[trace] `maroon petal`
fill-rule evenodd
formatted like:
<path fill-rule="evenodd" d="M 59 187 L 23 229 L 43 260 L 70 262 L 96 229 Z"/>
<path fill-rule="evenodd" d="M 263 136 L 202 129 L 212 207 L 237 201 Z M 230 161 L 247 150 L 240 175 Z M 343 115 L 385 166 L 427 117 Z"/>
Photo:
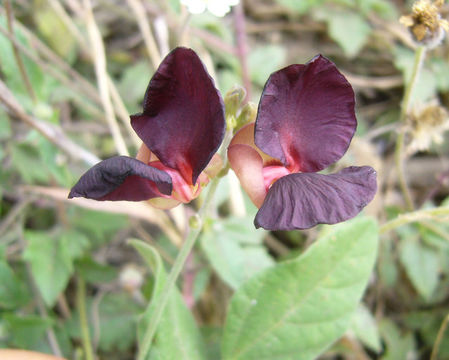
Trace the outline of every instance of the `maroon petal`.
<path fill-rule="evenodd" d="M 179 171 L 187 182 L 195 183 L 198 176 L 207 165 L 223 140 L 225 129 L 224 106 L 223 101 L 204 65 L 193 50 L 185 48 L 176 48 L 165 58 L 149 83 L 145 96 L 143 113 L 131 116 L 131 122 L 134 129 L 146 145 L 161 161 L 165 165 Z"/>
<path fill-rule="evenodd" d="M 304 65 L 291 65 L 272 74 L 265 85 L 259 106 L 255 130 L 255 143 L 262 150 L 273 157 L 281 160 L 291 171 L 312 172 L 320 171 L 339 159 L 346 152 L 357 125 L 354 108 L 355 104 L 354 93 L 350 84 L 331 61 L 320 55 Z"/>
<path fill-rule="evenodd" d="M 83 197 L 98 200 L 109 200 L 116 201 L 120 200 L 139 201 L 161 196 L 161 194 L 170 195 L 172 191 L 172 179 L 166 172 L 147 165 L 140 161 L 133 158 L 122 156 L 118 156 L 100 162 L 87 171 L 69 193 L 69 198 L 78 197 Z"/>
<path fill-rule="evenodd" d="M 264 202 L 258 212 L 254 221 L 256 228 L 262 227 L 268 230 L 282 230 L 305 229 L 312 227 L 318 224 L 333 224 L 350 219 L 359 213 L 373 198 L 377 190 L 376 173 L 374 169 L 368 166 L 361 167 L 348 167 L 335 174 L 327 175 L 312 173 L 296 173 L 285 176 L 276 181 L 269 190 Z"/>

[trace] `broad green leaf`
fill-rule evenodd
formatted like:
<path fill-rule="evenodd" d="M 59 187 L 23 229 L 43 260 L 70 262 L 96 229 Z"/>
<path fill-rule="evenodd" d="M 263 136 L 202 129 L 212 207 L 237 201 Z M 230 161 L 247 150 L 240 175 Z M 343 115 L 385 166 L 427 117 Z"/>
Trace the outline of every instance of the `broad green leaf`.
<path fill-rule="evenodd" d="M 182 298 L 177 289 L 174 288 L 160 321 L 156 335 L 155 342 L 152 347 L 148 359 L 153 360 L 197 360 L 206 359 L 205 354 L 203 340 L 192 315 L 185 305 Z M 129 241 L 137 250 L 144 259 L 154 274 L 155 280 L 155 284 L 151 301 L 142 318 L 139 327 L 139 340 L 142 341 L 143 332 L 147 327 L 155 306 L 160 296 L 166 280 L 166 273 L 161 258 L 154 248 L 140 241 L 134 240 Z"/>
<path fill-rule="evenodd" d="M 4 314 L 2 316 L 5 322 L 9 339 L 9 345 L 25 349 L 34 349 L 39 346 L 42 342 L 46 341 L 45 337 L 47 329 L 52 326 L 52 320 L 33 315 L 22 316 L 13 314 Z"/>
<path fill-rule="evenodd" d="M 201 246 L 209 262 L 220 277 L 230 286 L 235 290 L 244 282 L 260 271 L 273 265 L 275 263 L 262 244 L 262 239 L 265 234 L 263 231 L 256 231 L 250 218 L 230 218 L 223 220 L 217 220 L 213 222 L 211 227 L 204 230 L 201 240 Z"/>
<path fill-rule="evenodd" d="M 44 300 L 47 306 L 53 306 L 58 296 L 65 288 L 74 270 L 73 263 L 74 259 L 80 256 L 83 248 L 87 246 L 87 239 L 82 235 L 78 233 L 61 233 L 51 236 L 45 232 L 29 231 L 24 234 L 27 241 L 27 246 L 23 254 L 23 259 L 30 263 L 33 276 Z"/>
<path fill-rule="evenodd" d="M 9 117 L 8 117 L 5 112 L 1 107 L 0 110 L 0 140 L 6 139 L 10 137 L 12 133 Z"/>
<path fill-rule="evenodd" d="M 1 53 L 0 69 L 5 78 L 7 86 L 12 90 L 19 101 L 28 110 L 33 111 L 35 106 L 30 98 L 25 86 L 16 62 L 10 40 L 0 33 L 0 55 Z M 26 56 L 22 56 L 22 60 L 24 64 L 25 70 L 38 100 L 47 101 L 55 85 L 55 80 L 44 73 L 37 64 L 32 61 Z M 16 25 L 15 30 L 15 38 L 23 45 L 31 51 L 34 51 L 32 47 L 21 30 Z M 0 16 L 0 26 L 7 29 L 5 16 Z"/>
<path fill-rule="evenodd" d="M 377 251 L 378 229 L 376 223 L 368 218 L 358 218 L 333 227 L 332 231 L 320 239 L 303 254 L 295 260 L 279 264 L 257 275 L 237 290 L 231 302 L 223 336 L 222 353 L 224 360 L 260 360 L 264 359 L 291 360 L 300 360 L 313 359 L 341 336 L 348 327 L 352 316 L 365 289 L 375 261 Z"/>
<path fill-rule="evenodd" d="M 17 277 L 9 266 L 5 259 L 0 259 L 0 308 L 12 309 L 17 308 L 24 304 L 28 300 L 24 284 L 21 283 L 19 278 Z"/>
<path fill-rule="evenodd" d="M 75 265 L 77 273 L 86 281 L 93 284 L 97 284 L 110 282 L 117 278 L 118 271 L 114 267 L 98 263 L 90 257 L 83 257 L 76 261 L 75 260 Z"/>
<path fill-rule="evenodd" d="M 380 359 L 385 360 L 413 359 L 417 356 L 415 353 L 415 346 L 412 332 L 402 333 L 392 321 L 388 319 L 384 319 L 380 324 L 380 331 L 384 340 L 386 344 L 386 348 L 384 353 Z"/>
<path fill-rule="evenodd" d="M 122 215 L 112 214 L 103 212 L 88 210 L 77 207 L 72 207 L 69 212 L 70 222 L 78 228 L 88 233 L 89 239 L 94 242 L 95 245 L 99 245 L 110 240 L 111 236 L 120 229 L 126 227 L 128 223 L 127 217 Z"/>
<path fill-rule="evenodd" d="M 37 182 L 42 183 L 47 183 L 49 178 L 48 169 L 43 165 L 39 155 L 38 149 L 26 143 L 20 144 L 18 143 L 13 145 L 12 150 L 12 159 L 14 167 L 18 170 L 21 176 L 26 183 L 33 183 Z"/>
<path fill-rule="evenodd" d="M 263 45 L 265 46 L 260 46 L 252 50 L 248 57 L 248 66 L 250 70 L 250 76 L 253 82 L 254 82 L 260 86 L 264 86 L 270 74 L 277 70 L 284 65 L 286 57 L 286 48 L 276 45 Z"/>
<path fill-rule="evenodd" d="M 357 309 L 352 318 L 351 323 L 351 330 L 362 342 L 366 346 L 377 353 L 380 353 L 382 349 L 382 346 L 380 337 L 376 322 L 373 316 L 367 308 L 362 304 L 360 304 Z"/>
<path fill-rule="evenodd" d="M 136 302 L 131 300 L 129 295 L 123 293 L 121 294 L 109 294 L 104 297 L 99 305 L 100 331 L 99 347 L 105 351 L 119 350 L 124 351 L 128 349 L 135 343 L 136 335 L 136 327 L 141 307 L 136 304 Z"/>
<path fill-rule="evenodd" d="M 73 59 L 75 54 L 76 44 L 76 40 L 65 24 L 53 10 L 47 1 L 41 0 L 33 0 L 33 18 L 40 33 L 47 41 L 54 50 L 61 56 L 66 59 Z"/>
<path fill-rule="evenodd" d="M 357 13 L 349 11 L 342 12 L 336 11 L 330 11 L 328 16 L 326 18 L 328 25 L 329 36 L 342 48 L 346 56 L 353 57 L 359 53 L 359 52 L 365 44 L 372 30 L 363 16 Z"/>
<path fill-rule="evenodd" d="M 400 260 L 410 280 L 415 288 L 424 299 L 429 300 L 437 287 L 439 275 L 439 256 L 438 252 L 428 247 L 423 245 L 418 240 L 405 238 L 401 240 L 400 256 Z"/>
<path fill-rule="evenodd" d="M 147 61 L 141 61 L 126 68 L 123 72 L 118 88 L 127 107 L 131 114 L 140 111 L 140 103 L 142 102 L 148 82 L 151 77 L 151 72 L 149 67 Z"/>

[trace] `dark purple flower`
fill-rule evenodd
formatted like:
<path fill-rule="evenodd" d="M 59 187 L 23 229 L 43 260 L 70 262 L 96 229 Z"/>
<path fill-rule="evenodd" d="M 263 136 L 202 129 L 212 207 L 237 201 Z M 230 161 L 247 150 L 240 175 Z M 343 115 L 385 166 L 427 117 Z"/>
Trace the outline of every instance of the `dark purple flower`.
<path fill-rule="evenodd" d="M 143 142 L 136 159 L 123 156 L 114 157 L 103 161 L 88 170 L 71 190 L 68 198 L 83 197 L 99 200 L 124 200 L 137 201 L 151 199 L 150 203 L 158 207 L 167 208 L 175 206 L 181 202 L 187 203 L 199 195 L 201 190 L 220 167 L 220 159 L 215 154 L 223 139 L 225 130 L 224 104 L 220 94 L 202 62 L 193 50 L 179 47 L 167 55 L 152 78 L 146 91 L 142 114 L 131 115 L 131 124 Z"/>
<path fill-rule="evenodd" d="M 357 126 L 354 93 L 350 84 L 331 61 L 320 55 L 304 65 L 291 65 L 272 74 L 266 84 L 260 100 L 256 122 L 247 125 L 236 133 L 228 149 L 229 160 L 243 187 L 259 210 L 255 219 L 255 226 L 271 230 L 282 230 L 305 229 L 322 223 L 333 224 L 354 217 L 374 197 L 377 187 L 375 170 L 368 166 L 347 168 L 335 174 L 327 175 L 317 173 L 341 158 L 348 148 Z"/>

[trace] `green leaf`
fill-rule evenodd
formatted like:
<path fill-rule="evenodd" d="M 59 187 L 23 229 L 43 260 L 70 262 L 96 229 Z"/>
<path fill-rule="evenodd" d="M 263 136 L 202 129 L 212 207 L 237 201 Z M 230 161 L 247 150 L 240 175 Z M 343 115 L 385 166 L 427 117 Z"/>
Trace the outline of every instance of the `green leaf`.
<path fill-rule="evenodd" d="M 31 315 L 25 316 L 21 316 L 13 314 L 4 314 L 3 318 L 5 321 L 7 329 L 8 329 L 9 341 L 10 346 L 18 347 L 24 349 L 34 349 L 39 346 L 42 342 L 46 341 L 45 338 L 46 330 L 52 326 L 52 322 L 49 318 L 45 319 L 38 316 Z"/>
<path fill-rule="evenodd" d="M 64 58 L 74 59 L 76 45 L 76 40 L 72 35 L 72 34 L 60 17 L 55 13 L 47 2 L 42 0 L 34 0 L 33 5 L 33 18 L 40 33 L 57 53 Z"/>
<path fill-rule="evenodd" d="M 285 63 L 286 55 L 286 50 L 284 47 L 276 45 L 267 45 L 263 46 L 260 46 L 252 50 L 248 58 L 248 64 L 250 71 L 250 76 L 253 82 L 254 82 L 260 86 L 264 86 L 270 74 L 277 70 Z"/>
<path fill-rule="evenodd" d="M 403 335 L 392 321 L 388 319 L 384 319 L 380 324 L 380 330 L 383 338 L 386 344 L 386 349 L 381 359 L 384 360 L 394 360 L 403 359 L 416 358 L 416 354 L 414 354 L 414 349 L 415 345 L 414 342 L 413 335 L 410 331 L 404 334 Z"/>
<path fill-rule="evenodd" d="M 23 285 L 18 277 L 17 277 L 9 266 L 5 259 L 0 259 L 0 307 L 8 309 L 14 309 L 19 307 L 25 303 L 28 299 L 24 284 Z"/>
<path fill-rule="evenodd" d="M 119 230 L 127 226 L 128 220 L 126 216 L 96 211 L 88 210 L 77 207 L 71 207 L 69 214 L 70 222 L 78 228 L 88 233 L 90 240 L 94 242 L 95 245 L 99 245 L 109 240 L 111 236 Z"/>
<path fill-rule="evenodd" d="M 10 121 L 4 110 L 0 108 L 0 140 L 2 140 L 6 139 L 10 137 L 12 133 L 10 122 Z"/>
<path fill-rule="evenodd" d="M 197 360 L 206 359 L 203 340 L 192 315 L 185 305 L 182 298 L 177 289 L 173 289 L 173 291 L 161 318 L 156 335 L 155 342 L 151 349 L 149 359 L 153 360 L 157 359 L 172 360 Z M 147 327 L 153 313 L 155 305 L 160 297 L 166 280 L 166 273 L 161 258 L 154 248 L 138 240 L 131 240 L 130 242 L 137 250 L 144 259 L 154 274 L 155 282 L 152 299 L 143 316 L 139 328 L 139 340 L 142 341 L 143 330 Z"/>
<path fill-rule="evenodd" d="M 230 286 L 235 290 L 244 282 L 260 271 L 273 265 L 275 263 L 262 244 L 262 239 L 265 234 L 263 231 L 257 231 L 249 218 L 229 218 L 227 219 L 214 221 L 211 227 L 205 229 L 201 238 L 201 246 L 209 262 L 220 277 Z"/>
<path fill-rule="evenodd" d="M 83 249 L 88 245 L 88 240 L 81 234 L 73 232 L 62 233 L 55 236 L 51 236 L 45 232 L 29 231 L 24 234 L 28 244 L 23 254 L 23 258 L 30 263 L 33 276 L 44 300 L 47 306 L 53 306 L 58 296 L 65 288 L 74 270 L 73 263 L 74 259 L 80 256 Z"/>
<path fill-rule="evenodd" d="M 407 239 L 405 238 L 401 240 L 400 260 L 410 280 L 415 288 L 424 299 L 429 300 L 434 292 L 438 284 L 439 272 L 439 255 L 437 251 L 425 246 L 415 239 Z"/>
<path fill-rule="evenodd" d="M 329 35 L 343 50 L 346 56 L 351 57 L 356 56 L 365 44 L 372 31 L 371 27 L 368 24 L 364 17 L 357 13 L 348 11 L 341 12 L 337 11 L 329 11 L 329 16 L 326 16 L 326 20 L 328 24 L 328 29 Z"/>
<path fill-rule="evenodd" d="M 83 278 L 87 282 L 94 284 L 98 284 L 110 282 L 117 278 L 118 273 L 117 269 L 111 266 L 106 265 L 98 263 L 90 257 L 83 257 L 75 262 L 76 270 Z"/>
<path fill-rule="evenodd" d="M 351 318 L 364 291 L 373 267 L 377 252 L 378 230 L 376 223 L 368 218 L 358 218 L 332 227 L 332 231 L 319 240 L 297 259 L 280 264 L 257 275 L 239 288 L 232 299 L 224 331 L 222 350 L 224 360 L 253 360 L 257 359 L 298 360 L 313 359 L 341 336 L 350 324 Z"/>
<path fill-rule="evenodd" d="M 12 148 L 12 157 L 13 163 L 26 183 L 47 183 L 49 178 L 48 169 L 43 165 L 36 148 L 28 144 L 24 143 L 25 144 L 14 144 Z"/>
<path fill-rule="evenodd" d="M 362 304 L 360 304 L 357 309 L 352 318 L 351 323 L 352 323 L 351 330 L 353 331 L 357 338 L 361 340 L 363 344 L 369 348 L 377 353 L 380 353 L 382 349 L 382 346 L 380 337 L 376 322 L 373 316 L 367 308 Z"/>
<path fill-rule="evenodd" d="M 100 334 L 99 347 L 104 351 L 108 351 L 117 350 L 124 351 L 128 349 L 134 344 L 136 337 L 136 327 L 141 307 L 137 305 L 135 301 L 133 302 L 129 295 L 123 293 L 121 294 L 110 294 L 105 296 L 102 300 L 99 306 L 100 330 Z"/>
<path fill-rule="evenodd" d="M 124 70 L 119 84 L 118 89 L 131 114 L 140 111 L 140 103 L 142 102 L 148 82 L 151 76 L 150 66 L 149 68 L 147 61 L 141 61 L 129 67 Z"/>

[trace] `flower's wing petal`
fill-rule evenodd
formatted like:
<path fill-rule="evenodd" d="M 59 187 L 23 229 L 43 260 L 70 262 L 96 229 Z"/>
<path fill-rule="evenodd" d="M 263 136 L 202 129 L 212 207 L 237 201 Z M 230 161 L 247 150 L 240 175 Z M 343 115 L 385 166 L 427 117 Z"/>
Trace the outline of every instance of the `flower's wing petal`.
<path fill-rule="evenodd" d="M 348 167 L 337 173 L 329 175 L 310 173 L 296 173 L 285 176 L 276 181 L 269 190 L 264 202 L 257 214 L 254 223 L 257 228 L 262 227 L 268 230 L 283 230 L 304 229 L 312 227 L 318 224 L 332 224 L 347 220 L 358 214 L 373 198 L 377 190 L 376 173 L 374 169 L 368 166 L 361 167 Z"/>
<path fill-rule="evenodd" d="M 80 179 L 70 192 L 69 198 L 78 197 L 83 197 L 98 200 L 110 200 L 115 201 L 122 200 L 137 201 L 146 200 L 154 197 L 161 196 L 161 194 L 170 195 L 172 191 L 172 179 L 166 172 L 147 165 L 133 158 L 122 156 L 118 156 L 100 162 L 87 171 Z"/>
<path fill-rule="evenodd" d="M 145 96 L 143 113 L 131 116 L 131 122 L 134 129 L 146 145 L 158 158 L 164 165 L 179 171 L 187 182 L 195 183 L 198 176 L 207 165 L 223 140 L 225 129 L 224 106 L 223 101 L 204 65 L 193 50 L 181 47 L 175 49 L 165 58 L 149 83 Z"/>
<path fill-rule="evenodd" d="M 248 145 L 237 144 L 229 147 L 228 150 L 228 158 L 231 166 L 239 179 L 242 186 L 247 193 L 254 204 L 259 208 L 262 204 L 266 195 L 263 177 L 263 159 L 255 149 Z"/>
<path fill-rule="evenodd" d="M 291 65 L 272 74 L 265 85 L 259 105 L 255 131 L 255 144 L 266 153 L 279 160 L 293 172 L 315 172 L 323 169 L 340 158 L 346 151 L 356 128 L 355 106 L 354 93 L 350 84 L 331 61 L 320 55 L 304 65 Z"/>

